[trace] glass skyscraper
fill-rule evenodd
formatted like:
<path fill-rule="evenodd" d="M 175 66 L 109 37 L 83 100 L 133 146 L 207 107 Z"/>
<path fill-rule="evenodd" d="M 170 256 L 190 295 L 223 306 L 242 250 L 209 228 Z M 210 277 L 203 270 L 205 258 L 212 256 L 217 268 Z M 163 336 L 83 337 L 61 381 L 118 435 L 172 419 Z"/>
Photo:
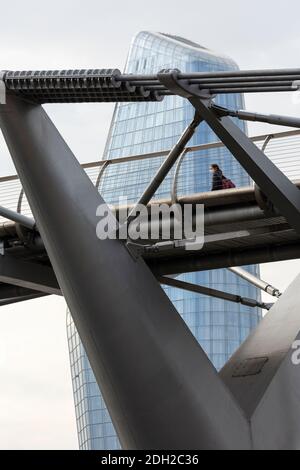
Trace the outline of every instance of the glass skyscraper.
<path fill-rule="evenodd" d="M 120 103 L 116 106 L 104 155 L 106 160 L 155 152 L 170 149 L 178 139 L 184 129 L 193 117 L 193 109 L 188 101 L 176 96 L 170 96 L 159 102 L 135 103 Z M 217 369 L 220 369 L 260 320 L 261 314 L 260 310 L 172 288 L 165 288 L 166 292 L 185 321 Z M 205 72 L 231 70 L 236 70 L 237 66 L 230 58 L 215 53 L 199 45 L 180 37 L 159 33 L 141 32 L 133 40 L 128 57 L 125 72 L 145 74 L 156 72 L 164 68 L 177 68 L 184 72 Z M 112 450 L 120 447 L 109 415 L 70 315 L 68 314 L 67 327 L 80 449 L 107 449 Z M 227 177 L 233 178 L 237 186 L 249 186 L 250 178 L 225 148 L 215 148 L 187 155 L 182 166 L 178 183 L 178 195 L 210 191 L 211 181 L 208 171 L 210 163 L 218 163 Z M 99 190 L 107 203 L 118 203 L 120 197 L 127 197 L 129 202 L 135 202 L 148 184 L 162 161 L 159 157 L 109 165 L 100 183 Z M 212 271 L 182 275 L 181 279 L 193 283 L 212 287 L 247 297 L 260 299 L 260 295 L 255 288 L 227 270 L 216 270 Z M 198 145 L 217 141 L 216 137 L 206 124 L 201 123 L 190 144 Z M 216 100 L 217 104 L 236 109 L 243 108 L 243 97 L 239 95 L 219 95 Z M 156 197 L 170 197 L 172 171 L 158 190 Z M 259 275 L 259 267 L 253 266 L 248 268 L 254 275 Z"/>

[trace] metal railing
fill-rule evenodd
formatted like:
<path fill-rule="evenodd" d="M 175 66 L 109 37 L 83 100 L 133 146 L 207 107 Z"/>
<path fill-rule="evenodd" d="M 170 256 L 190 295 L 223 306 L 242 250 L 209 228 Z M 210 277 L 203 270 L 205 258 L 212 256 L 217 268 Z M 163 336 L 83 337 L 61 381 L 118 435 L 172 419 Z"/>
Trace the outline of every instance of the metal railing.
<path fill-rule="evenodd" d="M 178 196 L 191 193 L 210 191 L 211 179 L 208 171 L 210 163 L 218 163 L 224 170 L 225 176 L 229 178 L 239 187 L 249 186 L 249 178 L 246 173 L 241 178 L 241 171 L 232 156 L 220 141 L 186 148 L 178 162 L 177 166 L 169 174 L 156 196 L 176 200 Z M 136 202 L 137 194 L 145 189 L 170 150 L 164 151 L 88 163 L 82 165 L 90 179 L 103 195 L 109 204 L 117 202 L 114 198 L 116 194 L 120 195 L 120 183 L 123 189 L 123 196 L 127 196 L 129 202 Z M 300 179 L 300 130 L 289 131 L 255 136 L 251 139 L 280 169 L 289 179 L 294 180 Z M 0 177 L 0 205 L 28 216 L 32 215 L 27 199 L 18 176 Z M 195 180 L 199 182 L 199 190 L 195 192 Z M 2 223 L 7 220 L 0 217 L 0 222 Z"/>

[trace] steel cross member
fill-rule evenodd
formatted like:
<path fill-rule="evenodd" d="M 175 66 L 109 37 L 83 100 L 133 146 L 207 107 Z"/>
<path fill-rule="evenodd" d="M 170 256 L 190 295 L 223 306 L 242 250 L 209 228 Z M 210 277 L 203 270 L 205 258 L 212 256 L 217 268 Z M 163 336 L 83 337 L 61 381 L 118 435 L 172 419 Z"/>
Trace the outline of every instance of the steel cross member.
<path fill-rule="evenodd" d="M 300 194 L 299 190 L 281 171 L 245 134 L 228 116 L 218 116 L 218 109 L 209 103 L 194 97 L 188 99 L 232 154 L 239 162 L 267 197 L 286 219 L 291 226 L 300 234 Z"/>
<path fill-rule="evenodd" d="M 243 413 L 218 375 L 204 352 L 143 260 L 134 260 L 121 240 L 99 240 L 96 235 L 98 220 L 96 214 L 98 206 L 105 203 L 42 107 L 7 93 L 6 105 L 0 106 L 0 125 L 32 210 L 60 287 L 65 297 L 121 442 L 124 449 L 239 449 L 251 447 L 250 431 Z"/>
<path fill-rule="evenodd" d="M 286 219 L 291 226 L 300 234 L 300 193 L 297 187 L 291 182 L 245 134 L 228 116 L 224 116 L 226 110 L 214 105 L 212 100 L 213 96 L 208 91 L 202 90 L 200 92 L 196 85 L 191 85 L 188 80 L 178 80 L 180 73 L 178 70 L 163 70 L 158 75 L 160 82 L 173 92 L 183 97 L 188 99 L 198 113 L 207 123 L 232 154 L 240 163 L 262 191 Z"/>
<path fill-rule="evenodd" d="M 121 240 L 99 240 L 96 236 L 96 210 L 104 201 L 41 106 L 24 100 L 7 93 L 5 104 L 0 105 L 0 125 L 28 199 L 60 287 L 66 299 L 122 444 L 125 449 L 300 449 L 300 411 L 299 406 L 300 374 L 294 349 L 300 341 L 299 293 L 300 281 L 298 277 L 259 326 L 223 370 L 219 376 L 192 334 L 142 259 L 134 260 Z M 262 169 L 258 162 L 261 153 L 253 155 L 245 149 L 247 138 L 232 130 L 229 123 L 224 124 L 207 103 L 195 98 L 200 113 L 220 135 L 224 132 L 228 146 L 245 167 L 249 167 L 257 184 L 264 183 L 268 167 L 265 161 Z M 289 185 L 286 192 L 279 175 L 275 174 L 276 182 L 268 181 L 266 194 L 270 197 L 275 194 L 273 202 L 289 219 L 296 216 L 296 198 Z"/>

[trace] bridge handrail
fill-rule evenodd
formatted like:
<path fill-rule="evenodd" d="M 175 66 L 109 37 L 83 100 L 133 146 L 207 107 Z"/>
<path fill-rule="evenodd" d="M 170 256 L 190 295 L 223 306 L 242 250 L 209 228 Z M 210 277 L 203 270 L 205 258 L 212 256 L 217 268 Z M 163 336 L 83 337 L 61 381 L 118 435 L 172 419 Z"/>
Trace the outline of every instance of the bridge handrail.
<path fill-rule="evenodd" d="M 98 169 L 94 184 L 99 188 L 100 185 L 109 167 L 113 165 L 152 159 L 166 157 L 170 151 L 168 150 L 143 154 L 133 155 L 126 157 L 121 157 L 110 159 L 104 159 L 82 164 L 82 167 L 86 170 Z M 179 171 L 185 157 L 192 152 L 198 152 L 221 148 L 226 148 L 222 142 L 213 142 L 210 143 L 187 147 L 179 162 L 171 183 L 171 195 L 174 202 L 177 198 L 177 187 Z M 267 146 L 272 140 L 272 144 L 275 140 L 289 138 L 300 137 L 300 130 L 296 129 L 287 131 L 267 134 L 262 134 L 251 137 L 252 141 L 260 145 L 265 151 Z M 0 177 L 0 185 L 8 183 L 6 189 L 7 193 L 10 194 L 17 189 L 11 189 L 9 183 L 19 182 L 19 178 L 18 175 L 10 175 L 8 176 Z M 15 201 L 10 208 L 19 212 L 22 212 L 22 206 L 24 199 L 24 190 L 21 188 L 18 196 L 16 196 Z"/>

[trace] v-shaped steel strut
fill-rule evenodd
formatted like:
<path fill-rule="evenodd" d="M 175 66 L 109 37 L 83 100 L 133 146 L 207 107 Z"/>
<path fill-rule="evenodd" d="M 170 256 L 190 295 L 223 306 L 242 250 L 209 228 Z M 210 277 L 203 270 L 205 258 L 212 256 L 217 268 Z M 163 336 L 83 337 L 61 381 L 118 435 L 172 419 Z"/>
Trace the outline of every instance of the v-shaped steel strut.
<path fill-rule="evenodd" d="M 25 191 L 60 286 L 70 309 L 123 447 L 127 449 L 213 449 L 250 448 L 251 444 L 249 426 L 241 410 L 217 374 L 209 360 L 143 260 L 134 260 L 121 240 L 99 240 L 96 235 L 97 218 L 96 211 L 99 205 L 105 203 L 41 106 L 8 94 L 6 105 L 0 106 L 0 125 Z"/>
<path fill-rule="evenodd" d="M 300 345 L 300 326 L 299 303 L 300 277 L 298 277 L 222 371 L 218 374 L 142 258 L 134 259 L 121 240 L 99 240 L 96 235 L 97 222 L 96 210 L 104 201 L 39 103 L 49 100 L 65 100 L 54 86 L 60 86 L 62 78 L 72 89 L 72 99 L 123 100 L 132 93 L 131 83 L 118 85 L 125 78 L 113 72 L 94 76 L 78 72 L 70 77 L 50 75 L 29 76 L 6 74 L 0 84 L 6 83 L 5 96 L 0 105 L 0 125 L 26 194 L 58 281 L 61 290 L 66 299 L 124 449 L 300 449 L 300 373 L 297 349 Z M 299 191 L 267 158 L 227 116 L 220 116 L 211 101 L 213 88 L 208 81 L 217 77 L 181 76 L 180 71 L 163 71 L 154 78 L 156 87 L 146 92 L 146 79 L 137 85 L 138 93 L 130 96 L 132 100 L 156 99 L 160 83 L 164 94 L 177 94 L 190 100 L 200 118 L 206 121 L 284 217 L 300 234 L 300 202 Z M 262 74 L 257 73 L 259 89 L 277 89 L 278 85 L 263 85 Z M 221 80 L 232 78 L 242 80 L 243 75 L 225 76 Z M 98 86 L 98 90 L 93 95 L 93 87 Z M 36 99 L 32 101 L 32 88 Z M 42 89 L 46 82 L 49 89 Z"/>

